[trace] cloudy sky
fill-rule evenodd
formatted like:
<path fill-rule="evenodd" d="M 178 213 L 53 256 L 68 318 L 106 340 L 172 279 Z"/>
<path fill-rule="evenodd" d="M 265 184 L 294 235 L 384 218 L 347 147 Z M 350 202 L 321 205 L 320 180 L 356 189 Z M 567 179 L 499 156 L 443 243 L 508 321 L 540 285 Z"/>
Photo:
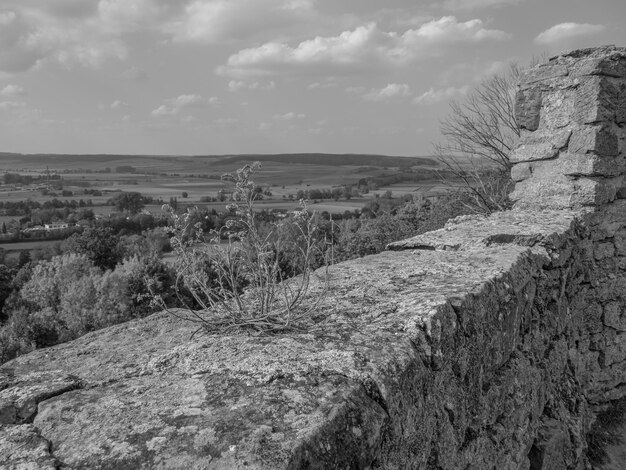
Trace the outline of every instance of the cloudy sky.
<path fill-rule="evenodd" d="M 423 156 L 431 151 L 431 142 L 438 141 L 438 120 L 446 115 L 450 99 L 460 99 L 487 75 L 503 70 L 509 60 L 525 64 L 535 57 L 580 47 L 607 44 L 626 46 L 626 0 L 225 0 L 0 0 L 0 152 L 199 154 L 311 152 L 357 152 Z"/>

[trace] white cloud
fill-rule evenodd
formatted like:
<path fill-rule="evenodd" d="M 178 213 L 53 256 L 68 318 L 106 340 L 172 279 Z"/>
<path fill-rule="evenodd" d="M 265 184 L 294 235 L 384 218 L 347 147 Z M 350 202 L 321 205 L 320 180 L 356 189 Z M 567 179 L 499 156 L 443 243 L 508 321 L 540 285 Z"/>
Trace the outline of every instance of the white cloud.
<path fill-rule="evenodd" d="M 298 120 L 305 119 L 307 115 L 300 113 L 288 112 L 288 113 L 276 115 L 273 116 L 273 119 L 279 121 L 290 121 L 298 119 Z"/>
<path fill-rule="evenodd" d="M 443 55 L 448 48 L 453 47 L 457 48 L 464 44 L 506 39 L 510 36 L 500 30 L 486 29 L 479 18 L 460 23 L 453 15 L 423 23 L 418 29 L 410 29 L 402 33 L 382 31 L 376 23 L 369 23 L 358 27 L 353 30 L 343 32 L 337 36 L 325 37 L 318 36 L 313 39 L 303 41 L 294 47 L 278 42 L 268 42 L 258 47 L 244 49 L 229 57 L 226 65 L 217 69 L 218 74 L 241 79 L 253 76 L 265 76 L 278 72 L 286 72 L 327 73 L 329 69 L 339 72 L 351 71 L 392 66 L 404 66 L 419 60 Z"/>
<path fill-rule="evenodd" d="M 214 123 L 222 125 L 233 125 L 239 123 L 239 119 L 230 117 L 223 117 L 214 120 Z"/>
<path fill-rule="evenodd" d="M 164 9 L 159 3 L 152 0 L 99 0 L 97 5 L 99 26 L 105 31 L 111 33 L 118 33 L 129 32 L 152 27 Z"/>
<path fill-rule="evenodd" d="M 257 81 L 250 82 L 244 81 L 231 80 L 228 84 L 228 88 L 230 92 L 235 92 L 243 90 L 272 90 L 276 88 L 275 81 L 270 81 L 266 83 L 261 83 Z"/>
<path fill-rule="evenodd" d="M 509 72 L 511 65 L 517 63 L 514 59 L 510 62 L 476 59 L 468 63 L 463 62 L 450 65 L 447 69 L 441 72 L 439 76 L 439 86 L 443 88 L 448 86 L 452 86 L 471 82 L 475 83 L 479 83 L 496 75 L 505 75 Z"/>
<path fill-rule="evenodd" d="M 11 109 L 22 108 L 26 107 L 24 102 L 10 101 L 3 101 L 1 102 L 0 103 L 0 109 Z"/>
<path fill-rule="evenodd" d="M 148 75 L 146 71 L 141 68 L 136 66 L 132 66 L 121 74 L 121 78 L 126 80 L 139 81 L 145 81 L 148 79 Z"/>
<path fill-rule="evenodd" d="M 0 94 L 1 96 L 10 97 L 21 96 L 26 94 L 25 90 L 21 86 L 12 84 L 9 84 L 0 90 Z"/>
<path fill-rule="evenodd" d="M 12 23 L 17 19 L 17 14 L 13 11 L 7 11 L 3 12 L 0 12 L 0 26 L 8 26 Z"/>
<path fill-rule="evenodd" d="M 151 114 L 154 116 L 166 116 L 177 115 L 183 110 L 190 108 L 197 107 L 215 106 L 219 105 L 219 98 L 213 97 L 206 99 L 199 95 L 195 94 L 186 94 L 173 98 L 164 100 L 164 103 L 157 108 L 153 110 Z"/>
<path fill-rule="evenodd" d="M 535 44 L 545 45 L 575 37 L 596 34 L 605 30 L 607 28 L 603 25 L 597 25 L 585 23 L 581 24 L 579 23 L 568 22 L 555 25 L 539 34 L 534 40 Z"/>
<path fill-rule="evenodd" d="M 437 89 L 432 88 L 413 99 L 413 103 L 420 105 L 427 105 L 463 96 L 469 91 L 469 86 L 463 86 L 459 88 L 451 87 L 435 90 Z"/>
<path fill-rule="evenodd" d="M 250 37 L 262 31 L 271 31 L 275 33 L 282 28 L 292 28 L 298 24 L 312 19 L 316 14 L 313 8 L 313 0 L 196 0 L 187 4 L 182 15 L 165 26 L 164 30 L 172 35 L 175 41 L 182 42 L 217 43 L 237 38 Z"/>
<path fill-rule="evenodd" d="M 314 82 L 308 85 L 307 88 L 312 90 L 317 89 L 325 89 L 334 88 L 338 86 L 338 84 L 332 79 L 327 79 L 326 81 L 320 82 Z"/>
<path fill-rule="evenodd" d="M 392 100 L 398 98 L 407 97 L 411 95 L 411 91 L 409 85 L 405 84 L 391 83 L 381 89 L 371 89 L 368 93 L 364 95 L 364 99 L 370 101 L 387 101 Z"/>
<path fill-rule="evenodd" d="M 112 102 L 110 106 L 111 109 L 121 109 L 129 106 L 128 105 L 126 102 L 125 102 L 121 100 L 116 100 Z"/>
<path fill-rule="evenodd" d="M 365 92 L 366 90 L 366 88 L 362 86 L 348 86 L 345 91 L 350 94 L 360 94 Z"/>
<path fill-rule="evenodd" d="M 74 66 L 99 67 L 107 60 L 122 60 L 129 56 L 124 35 L 148 29 L 156 31 L 168 12 L 172 15 L 175 9 L 168 6 L 166 0 L 47 0 L 43 2 L 36 0 L 3 0 L 4 8 L 0 8 L 0 70 L 12 73 L 24 71 L 46 61 L 55 61 L 70 67 Z"/>
<path fill-rule="evenodd" d="M 448 10 L 452 11 L 461 10 L 471 10 L 490 7 L 496 7 L 506 5 L 510 5 L 520 3 L 525 0 L 445 0 L 443 3 L 443 7 Z"/>

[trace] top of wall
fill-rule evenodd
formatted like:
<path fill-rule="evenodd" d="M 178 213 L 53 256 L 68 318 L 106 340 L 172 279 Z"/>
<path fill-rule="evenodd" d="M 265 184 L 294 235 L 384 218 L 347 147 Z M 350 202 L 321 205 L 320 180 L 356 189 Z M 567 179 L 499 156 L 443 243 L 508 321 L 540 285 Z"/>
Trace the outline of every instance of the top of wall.
<path fill-rule="evenodd" d="M 196 326 L 165 313 L 94 332 L 72 342 L 24 355 L 0 367 L 0 453 L 14 456 L 14 463 L 35 462 L 43 468 L 62 462 L 75 468 L 124 466 L 138 468 L 304 468 L 313 461 L 320 468 L 367 467 L 380 450 L 380 441 L 388 419 L 387 407 L 396 402 L 406 372 L 418 365 L 417 378 L 438 369 L 445 357 L 455 354 L 455 338 L 466 323 L 486 332 L 476 356 L 486 358 L 483 368 L 494 371 L 506 359 L 513 345 L 511 334 L 495 309 L 480 321 L 453 310 L 450 299 L 460 304 L 491 287 L 495 278 L 506 284 L 513 293 L 517 282 L 522 286 L 547 258 L 539 243 L 567 230 L 575 217 L 570 212 L 548 212 L 538 216 L 513 212 L 455 222 L 438 233 L 455 239 L 471 228 L 476 235 L 471 246 L 443 251 L 392 251 L 332 266 L 330 291 L 307 331 L 274 336 L 226 335 L 200 335 L 190 339 Z M 515 243 L 532 237 L 535 249 Z M 534 223 L 520 225 L 524 219 Z"/>

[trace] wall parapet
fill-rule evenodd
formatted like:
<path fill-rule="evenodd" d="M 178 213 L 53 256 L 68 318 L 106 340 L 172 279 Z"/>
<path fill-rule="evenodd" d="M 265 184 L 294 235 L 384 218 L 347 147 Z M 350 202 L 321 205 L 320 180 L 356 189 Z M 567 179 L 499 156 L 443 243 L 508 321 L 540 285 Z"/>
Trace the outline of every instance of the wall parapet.
<path fill-rule="evenodd" d="M 320 469 L 371 468 L 392 469 L 527 470 L 609 468 L 621 450 L 617 434 L 623 421 L 602 417 L 620 415 L 626 407 L 626 200 L 617 198 L 597 206 L 584 205 L 574 182 L 548 194 L 543 186 L 518 192 L 517 208 L 487 217 L 462 217 L 449 222 L 443 229 L 390 245 L 390 251 L 332 266 L 329 295 L 312 317 L 308 331 L 272 336 L 241 335 L 189 337 L 196 327 L 165 313 L 91 333 L 72 342 L 31 353 L 0 366 L 0 456 L 5 456 L 0 468 L 85 468 Z M 566 76 L 551 66 L 534 72 L 538 78 L 521 87 L 521 112 L 540 129 L 552 107 L 552 88 L 538 99 L 534 84 Z M 571 53 L 563 61 L 580 60 L 579 69 L 622 74 L 622 59 L 605 61 L 605 49 Z M 539 166 L 526 181 L 542 180 L 545 167 Z M 615 158 L 623 158 L 623 144 Z M 526 99 L 542 103 L 524 105 Z M 603 155 L 587 152 L 590 159 Z"/>

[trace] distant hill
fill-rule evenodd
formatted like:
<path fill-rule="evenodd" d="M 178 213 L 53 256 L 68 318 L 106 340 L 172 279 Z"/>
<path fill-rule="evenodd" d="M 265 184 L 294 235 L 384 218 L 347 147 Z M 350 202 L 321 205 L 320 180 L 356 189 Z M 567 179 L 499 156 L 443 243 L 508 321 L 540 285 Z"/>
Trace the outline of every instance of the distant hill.
<path fill-rule="evenodd" d="M 18 159 L 21 161 L 48 162 L 52 163 L 57 162 L 78 162 L 91 161 L 95 160 L 99 162 L 108 162 L 125 161 L 129 159 L 157 159 L 178 158 L 177 156 L 155 155 L 139 155 L 107 154 L 26 154 L 4 152 L 0 152 L 0 159 Z"/>
<path fill-rule="evenodd" d="M 245 162 L 257 161 L 297 166 L 310 165 L 333 167 L 341 166 L 356 167 L 366 170 L 371 169 L 397 168 L 402 169 L 414 167 L 435 169 L 441 166 L 434 158 L 424 157 L 407 157 L 370 154 L 336 154 L 314 153 L 279 154 L 236 154 L 214 155 L 134 155 L 112 154 L 25 154 L 6 152 L 0 152 L 0 171 L 11 169 L 39 169 L 47 167 L 54 169 L 80 168 L 98 170 L 124 165 L 134 166 L 139 172 L 143 169 L 165 172 L 207 171 L 207 166 L 215 171 L 226 171 L 241 165 Z"/>
<path fill-rule="evenodd" d="M 218 165 L 249 161 L 268 161 L 291 164 L 303 164 L 336 166 L 359 166 L 392 167 L 431 166 L 439 166 L 438 162 L 434 159 L 427 157 L 406 157 L 366 154 L 336 154 L 314 153 L 300 153 L 296 154 L 261 154 L 263 155 L 251 154 L 227 155 L 220 158 L 213 163 Z"/>

